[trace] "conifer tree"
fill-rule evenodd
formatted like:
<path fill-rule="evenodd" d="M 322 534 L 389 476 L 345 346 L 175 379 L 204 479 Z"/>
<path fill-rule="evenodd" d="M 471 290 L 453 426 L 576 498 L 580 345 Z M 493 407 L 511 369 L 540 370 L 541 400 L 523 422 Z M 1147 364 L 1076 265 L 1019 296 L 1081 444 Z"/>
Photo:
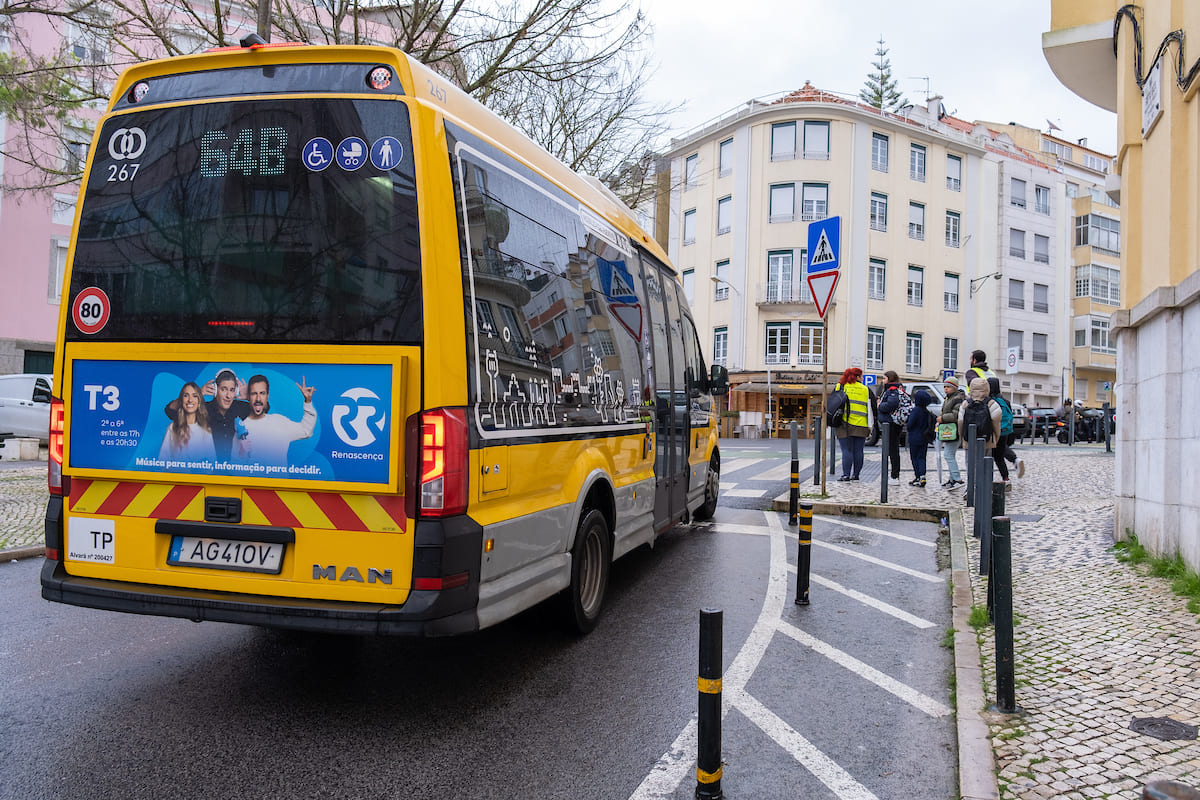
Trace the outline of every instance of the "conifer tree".
<path fill-rule="evenodd" d="M 882 36 L 875 52 L 876 59 L 873 63 L 875 70 L 869 74 L 859 95 L 863 102 L 876 108 L 888 111 L 893 111 L 908 103 L 897 88 L 892 72 L 890 61 L 887 57 L 889 51 Z"/>

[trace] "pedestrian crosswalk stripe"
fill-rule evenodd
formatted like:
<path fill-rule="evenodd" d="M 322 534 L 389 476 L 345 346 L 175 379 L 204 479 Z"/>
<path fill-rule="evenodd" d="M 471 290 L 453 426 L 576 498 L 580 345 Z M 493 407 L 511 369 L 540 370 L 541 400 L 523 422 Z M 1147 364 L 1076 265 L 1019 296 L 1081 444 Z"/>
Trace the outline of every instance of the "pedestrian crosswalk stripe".
<path fill-rule="evenodd" d="M 825 230 L 821 230 L 820 237 L 815 252 L 810 259 L 810 266 L 816 266 L 827 263 L 834 262 L 837 260 Z"/>

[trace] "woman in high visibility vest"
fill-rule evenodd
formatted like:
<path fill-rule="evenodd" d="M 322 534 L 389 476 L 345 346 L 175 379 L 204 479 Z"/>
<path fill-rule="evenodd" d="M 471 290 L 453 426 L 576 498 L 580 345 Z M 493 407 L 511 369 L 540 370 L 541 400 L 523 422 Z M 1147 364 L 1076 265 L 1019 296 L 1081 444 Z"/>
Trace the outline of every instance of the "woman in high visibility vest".
<path fill-rule="evenodd" d="M 868 407 L 874 414 L 875 398 L 861 381 L 863 371 L 855 366 L 845 370 L 835 390 L 844 392 L 846 397 L 846 405 L 843 425 L 835 429 L 838 438 L 842 456 L 842 475 L 838 481 L 859 481 L 864 459 L 865 442 L 870 432 L 870 419 L 868 415 Z"/>

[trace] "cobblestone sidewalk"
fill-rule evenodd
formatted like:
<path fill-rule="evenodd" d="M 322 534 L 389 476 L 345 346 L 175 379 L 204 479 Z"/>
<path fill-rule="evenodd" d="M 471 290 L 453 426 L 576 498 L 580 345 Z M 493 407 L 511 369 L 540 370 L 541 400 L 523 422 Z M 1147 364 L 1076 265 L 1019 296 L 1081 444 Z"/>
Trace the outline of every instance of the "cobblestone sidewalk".
<path fill-rule="evenodd" d="M 47 482 L 45 461 L 37 465 L 7 467 L 0 471 L 0 551 L 20 547 L 40 545 L 44 540 L 44 516 L 47 499 Z"/>

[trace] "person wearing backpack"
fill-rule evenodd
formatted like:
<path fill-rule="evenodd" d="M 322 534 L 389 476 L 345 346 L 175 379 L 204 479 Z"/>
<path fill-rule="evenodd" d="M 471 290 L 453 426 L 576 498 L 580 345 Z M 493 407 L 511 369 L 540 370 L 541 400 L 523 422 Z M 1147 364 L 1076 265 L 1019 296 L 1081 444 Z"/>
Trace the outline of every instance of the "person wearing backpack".
<path fill-rule="evenodd" d="M 1002 413 L 1001 418 L 1001 437 L 997 444 L 997 452 L 1001 455 L 997 460 L 997 467 L 1002 476 L 1006 491 L 1011 490 L 1011 486 L 1006 461 L 1011 462 L 1017 469 L 1017 478 L 1023 477 L 1024 471 L 1024 459 L 1019 459 L 1012 447 L 1015 437 L 1013 426 L 1013 412 L 1010 404 L 1002 395 L 998 378 L 988 378 L 990 397 L 1000 405 Z"/>
<path fill-rule="evenodd" d="M 906 422 L 907 444 L 914 473 L 914 478 L 909 484 L 923 489 L 926 485 L 927 450 L 936 429 L 935 416 L 927 409 L 933 400 L 933 396 L 923 389 L 918 389 L 912 396 L 913 407 Z"/>
<path fill-rule="evenodd" d="M 999 441 L 1002 410 L 998 404 L 990 398 L 990 389 L 987 379 L 976 378 L 970 381 L 968 398 L 961 406 L 959 416 L 959 430 L 965 448 L 969 449 L 972 443 L 970 439 L 970 425 L 976 425 L 976 436 L 984 439 L 985 452 L 990 453 Z"/>
<path fill-rule="evenodd" d="M 884 374 L 885 382 L 878 405 L 878 420 L 880 424 L 888 426 L 888 452 L 883 455 L 881 469 L 888 469 L 892 483 L 898 483 L 901 470 L 900 453 L 900 432 L 903 430 L 912 406 L 912 401 L 903 388 L 896 372 L 888 369 Z"/>
<path fill-rule="evenodd" d="M 949 376 L 944 380 L 943 387 L 946 397 L 943 401 L 939 423 L 943 425 L 953 425 L 950 435 L 954 438 L 948 439 L 943 438 L 943 455 L 949 470 L 949 478 L 942 486 L 948 489 L 964 484 L 958 464 L 956 455 L 959 448 L 960 438 L 958 431 L 959 411 L 966 399 L 966 394 L 960 387 L 959 380 L 953 376 Z"/>
<path fill-rule="evenodd" d="M 842 458 L 842 475 L 838 480 L 843 482 L 859 480 L 864 458 L 865 443 L 870 430 L 868 408 L 875 412 L 874 398 L 867 387 L 861 383 L 862 370 L 856 367 L 852 367 L 845 370 L 834 392 L 844 392 L 842 424 L 834 428 L 840 446 Z"/>

